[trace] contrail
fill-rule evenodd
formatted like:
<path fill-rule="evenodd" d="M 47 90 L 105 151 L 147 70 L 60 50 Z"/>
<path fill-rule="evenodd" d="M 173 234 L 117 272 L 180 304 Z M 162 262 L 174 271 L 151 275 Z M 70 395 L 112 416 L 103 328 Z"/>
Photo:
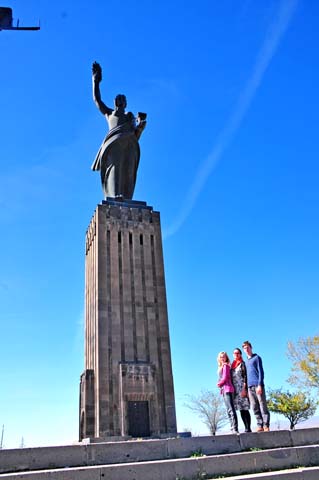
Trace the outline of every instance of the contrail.
<path fill-rule="evenodd" d="M 220 160 L 222 155 L 231 142 L 242 122 L 262 81 L 264 74 L 277 50 L 281 40 L 289 25 L 297 6 L 299 0 L 283 0 L 279 7 L 275 18 L 269 27 L 263 44 L 258 55 L 253 72 L 238 100 L 236 107 L 224 129 L 220 133 L 216 143 L 211 152 L 201 165 L 198 171 L 195 179 L 189 190 L 182 209 L 175 221 L 163 232 L 163 237 L 166 238 L 176 233 L 188 217 L 192 210 L 209 176 Z"/>

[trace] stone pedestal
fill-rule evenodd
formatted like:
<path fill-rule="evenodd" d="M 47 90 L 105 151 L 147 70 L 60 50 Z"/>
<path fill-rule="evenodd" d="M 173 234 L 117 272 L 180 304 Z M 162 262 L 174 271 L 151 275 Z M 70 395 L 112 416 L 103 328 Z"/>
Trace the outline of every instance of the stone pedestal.
<path fill-rule="evenodd" d="M 81 375 L 80 394 L 80 440 L 87 437 L 98 438 L 117 436 L 147 437 L 176 432 L 175 404 L 171 360 L 161 234 L 160 215 L 144 202 L 126 201 L 120 202 L 109 199 L 97 207 L 86 234 L 85 324 L 85 372 Z"/>

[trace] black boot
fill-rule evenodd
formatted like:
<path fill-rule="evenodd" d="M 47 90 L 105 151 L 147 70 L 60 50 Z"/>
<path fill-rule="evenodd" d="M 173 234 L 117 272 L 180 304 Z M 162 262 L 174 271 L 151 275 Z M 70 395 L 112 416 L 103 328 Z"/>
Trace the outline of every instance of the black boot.
<path fill-rule="evenodd" d="M 251 419 L 250 412 L 247 410 L 240 410 L 241 417 L 245 427 L 245 431 L 246 433 L 251 432 Z"/>

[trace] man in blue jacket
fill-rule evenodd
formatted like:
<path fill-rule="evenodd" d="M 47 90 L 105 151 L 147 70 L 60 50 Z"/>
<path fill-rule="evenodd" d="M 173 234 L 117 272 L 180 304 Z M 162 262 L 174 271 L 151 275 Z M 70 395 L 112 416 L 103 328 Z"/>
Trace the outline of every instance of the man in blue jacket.
<path fill-rule="evenodd" d="M 265 431 L 269 431 L 270 419 L 270 415 L 267 406 L 264 383 L 264 373 L 261 356 L 257 355 L 252 352 L 252 346 L 249 341 L 245 341 L 242 346 L 247 356 L 246 366 L 247 372 L 248 392 L 250 403 L 257 421 L 257 432 Z"/>

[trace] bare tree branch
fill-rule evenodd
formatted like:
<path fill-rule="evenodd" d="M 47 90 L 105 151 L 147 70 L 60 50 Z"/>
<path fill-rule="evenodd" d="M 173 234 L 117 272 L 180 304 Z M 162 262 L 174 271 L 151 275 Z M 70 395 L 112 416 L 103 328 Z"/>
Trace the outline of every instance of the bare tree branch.
<path fill-rule="evenodd" d="M 228 419 L 227 414 L 225 410 L 224 403 L 221 395 L 208 390 L 202 390 L 199 395 L 186 395 L 186 399 L 185 406 L 193 412 L 198 415 L 201 420 L 208 428 L 211 434 L 213 435 L 227 423 Z"/>

